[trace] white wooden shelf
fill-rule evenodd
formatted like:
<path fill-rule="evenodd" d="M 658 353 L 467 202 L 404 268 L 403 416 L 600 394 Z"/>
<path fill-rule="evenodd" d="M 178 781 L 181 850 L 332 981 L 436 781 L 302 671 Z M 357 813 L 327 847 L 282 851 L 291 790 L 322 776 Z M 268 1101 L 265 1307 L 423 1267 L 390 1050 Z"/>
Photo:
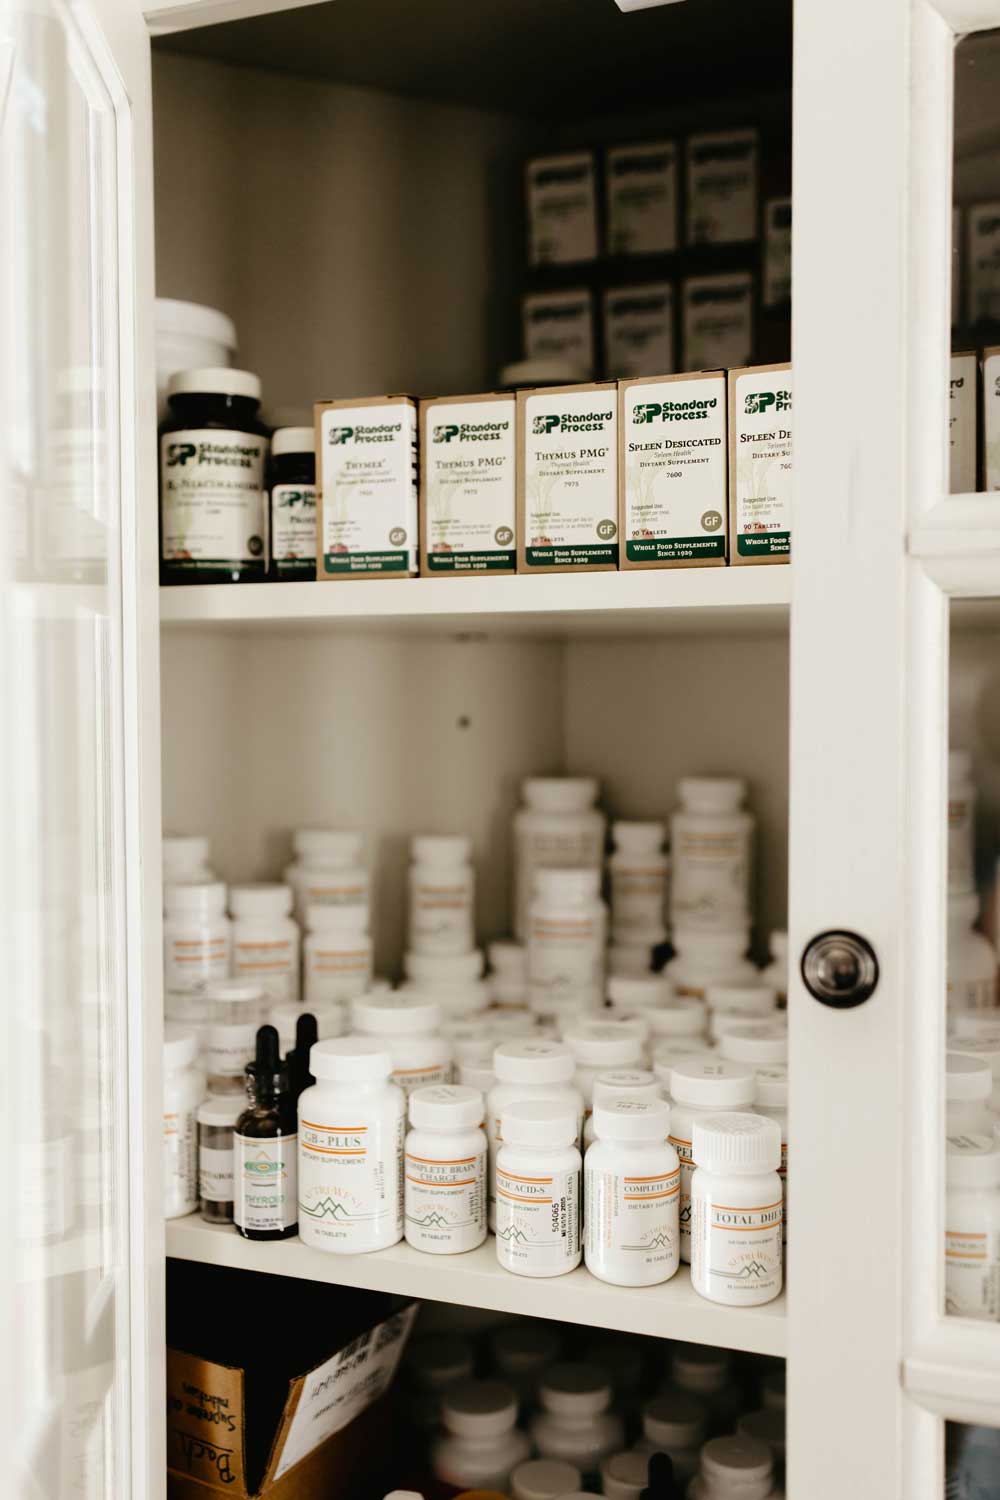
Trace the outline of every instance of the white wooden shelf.
<path fill-rule="evenodd" d="M 654 1288 L 634 1289 L 609 1286 L 582 1269 L 558 1278 L 533 1280 L 508 1273 L 498 1265 L 492 1236 L 480 1249 L 458 1256 L 438 1257 L 422 1253 L 403 1243 L 371 1255 L 337 1256 L 306 1247 L 296 1238 L 276 1243 L 256 1243 L 242 1239 L 230 1226 L 209 1225 L 195 1215 L 166 1223 L 167 1254 L 176 1258 L 518 1314 L 540 1316 L 566 1322 L 778 1356 L 786 1355 L 785 1296 L 760 1308 L 732 1309 L 705 1301 L 693 1291 L 686 1266 L 666 1284 Z"/>

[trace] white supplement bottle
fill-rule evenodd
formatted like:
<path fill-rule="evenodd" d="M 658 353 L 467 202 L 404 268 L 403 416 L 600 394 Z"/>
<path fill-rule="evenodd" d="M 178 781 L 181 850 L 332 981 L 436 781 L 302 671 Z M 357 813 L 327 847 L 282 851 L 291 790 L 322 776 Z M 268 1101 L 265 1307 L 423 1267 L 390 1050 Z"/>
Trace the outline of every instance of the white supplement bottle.
<path fill-rule="evenodd" d="M 523 944 L 507 939 L 487 943 L 487 951 L 494 1002 L 497 1007 L 519 1009 L 527 1007 L 527 954 Z"/>
<path fill-rule="evenodd" d="M 990 1107 L 993 1083 L 991 1065 L 983 1058 L 956 1051 L 948 1051 L 946 1055 L 945 1086 L 946 1108 L 946 1134 L 992 1134 L 995 1118 Z"/>
<path fill-rule="evenodd" d="M 609 1070 L 598 1075 L 593 1081 L 592 1108 L 584 1123 L 583 1140 L 584 1148 L 589 1147 L 595 1138 L 593 1114 L 593 1108 L 619 1097 L 655 1101 L 662 1100 L 663 1088 L 653 1072 L 644 1069 L 624 1068 Z"/>
<path fill-rule="evenodd" d="M 639 1068 L 643 1060 L 643 1034 L 633 1021 L 610 1020 L 578 1020 L 563 1030 L 562 1039 L 572 1054 L 576 1067 L 574 1082 L 584 1099 L 585 1116 L 592 1107 L 594 1081 L 602 1073 L 615 1068 Z"/>
<path fill-rule="evenodd" d="M 426 954 L 466 954 L 475 946 L 474 904 L 475 900 L 475 874 L 470 862 L 471 839 L 464 836 L 441 836 L 423 835 L 414 837 L 411 844 L 412 860 L 409 875 L 409 942 L 411 952 Z"/>
<path fill-rule="evenodd" d="M 666 1006 L 643 1012 L 650 1029 L 650 1042 L 654 1051 L 662 1044 L 668 1044 L 682 1039 L 707 1045 L 708 1014 L 705 1002 L 690 996 L 677 996 Z"/>
<path fill-rule="evenodd" d="M 741 778 L 683 778 L 678 785 L 681 806 L 671 820 L 672 875 L 671 892 L 671 916 L 674 927 L 712 932 L 728 932 L 752 920 L 751 888 L 754 818 L 742 808 L 748 788 Z"/>
<path fill-rule="evenodd" d="M 175 1218 L 194 1212 L 198 1205 L 198 1164 L 197 1111 L 204 1094 L 204 1081 L 196 1065 L 198 1042 L 195 1032 L 168 1024 L 164 1029 L 163 1066 L 164 1217 Z"/>
<path fill-rule="evenodd" d="M 284 873 L 284 881 L 292 887 L 295 897 L 295 915 L 301 923 L 310 905 L 331 905 L 361 907 L 365 914 L 365 931 L 369 925 L 369 875 L 362 858 L 363 838 L 360 833 L 351 831 L 299 830 L 293 834 L 293 848 L 296 858 Z"/>
<path fill-rule="evenodd" d="M 766 1445 L 770 1450 L 775 1469 L 775 1475 L 779 1481 L 785 1470 L 786 1452 L 786 1426 L 784 1412 L 772 1410 L 758 1410 L 741 1414 L 736 1426 L 736 1435 L 751 1438 Z"/>
<path fill-rule="evenodd" d="M 948 1018 L 949 1035 L 959 1042 L 986 1040 L 993 1040 L 1000 1036 L 1000 1009 L 988 1012 L 961 1012 Z"/>
<path fill-rule="evenodd" d="M 536 1459 L 520 1464 L 511 1474 L 511 1500 L 555 1500 L 581 1488 L 582 1478 L 580 1471 L 572 1464 L 552 1459 Z"/>
<path fill-rule="evenodd" d="M 406 1241 L 417 1249 L 434 1254 L 453 1254 L 468 1251 L 483 1243 L 487 1235 L 486 1214 L 487 1142 L 482 1126 L 484 1107 L 483 1095 L 474 1089 L 449 1084 L 417 1089 L 409 1098 L 410 1129 L 405 1140 L 404 1230 Z"/>
<path fill-rule="evenodd" d="M 974 866 L 974 824 L 976 792 L 972 774 L 972 759 L 969 750 L 950 750 L 948 765 L 948 889 L 950 894 L 967 894 L 975 891 Z"/>
<path fill-rule="evenodd" d="M 599 1010 L 603 1004 L 607 912 L 600 895 L 600 870 L 575 868 L 555 869 L 541 868 L 536 873 L 535 896 L 531 904 L 527 938 L 529 1003 L 534 1013 L 542 1015 L 574 1008 L 580 1012 Z"/>
<path fill-rule="evenodd" d="M 580 1264 L 581 1157 L 578 1146 L 580 1119 L 571 1101 L 540 1098 L 521 1099 L 504 1106 L 501 1118 L 502 1141 L 496 1160 L 496 1250 L 499 1264 L 513 1273 L 534 1277 L 549 1277 L 565 1274 Z"/>
<path fill-rule="evenodd" d="M 696 1118 L 693 1128 L 693 1146 L 697 1167 L 691 1181 L 691 1281 L 695 1291 L 708 1300 L 732 1306 L 755 1306 L 775 1299 L 782 1287 L 782 1190 L 777 1171 L 781 1157 L 780 1129 L 775 1121 L 759 1115 L 732 1112 Z"/>
<path fill-rule="evenodd" d="M 946 1161 L 945 1240 L 945 1307 L 948 1314 L 1000 1322 L 1000 1148 L 992 1136 L 963 1134 L 948 1136 Z"/>
<path fill-rule="evenodd" d="M 288 885 L 260 883 L 231 887 L 229 900 L 230 912 L 233 919 L 233 947 L 232 970 L 234 975 L 256 981 L 275 1002 L 298 1002 L 300 990 L 300 933 L 297 923 L 291 917 L 293 894 Z"/>
<path fill-rule="evenodd" d="M 730 1431 L 744 1403 L 743 1394 L 734 1377 L 732 1354 L 726 1350 L 704 1345 L 678 1344 L 670 1356 L 670 1382 L 661 1388 L 660 1395 L 672 1395 L 680 1392 L 695 1397 L 708 1414 L 709 1434 Z"/>
<path fill-rule="evenodd" d="M 404 1357 L 402 1379 L 405 1388 L 403 1406 L 409 1424 L 429 1433 L 437 1430 L 440 1424 L 441 1399 L 444 1391 L 474 1378 L 475 1351 L 470 1341 L 458 1335 L 446 1334 L 431 1335 L 415 1338 L 408 1344 Z"/>
<path fill-rule="evenodd" d="M 576 1113 L 578 1137 L 583 1123 L 583 1099 L 572 1083 L 575 1067 L 573 1057 L 567 1048 L 559 1042 L 541 1038 L 502 1042 L 493 1051 L 493 1071 L 498 1083 L 490 1091 L 487 1101 L 486 1125 L 489 1148 L 489 1228 L 495 1230 L 496 1220 L 495 1174 L 497 1153 L 500 1145 L 500 1117 L 507 1106 L 516 1100 L 546 1098 L 571 1107 Z"/>
<path fill-rule="evenodd" d="M 786 931 L 777 929 L 770 932 L 769 939 L 769 962 L 760 973 L 761 981 L 775 989 L 779 1009 L 784 1010 L 787 1006 L 789 972 L 788 955 L 788 935 Z"/>
<path fill-rule="evenodd" d="M 736 1021 L 722 1031 L 719 1038 L 717 1050 L 718 1056 L 730 1061 L 749 1064 L 756 1072 L 765 1067 L 786 1066 L 788 1058 L 788 1032 L 783 1026 L 771 1025 L 760 1027 Z"/>
<path fill-rule="evenodd" d="M 196 882 L 169 886 L 165 889 L 165 916 L 163 926 L 164 956 L 164 989 L 168 1006 L 172 996 L 188 996 L 198 992 L 207 981 L 225 977 L 230 973 L 232 946 L 231 923 L 226 913 L 226 888 L 223 883 L 214 881 L 205 883 Z"/>
<path fill-rule="evenodd" d="M 612 1388 L 603 1371 L 594 1365 L 582 1362 L 556 1364 L 544 1376 L 539 1389 L 541 1410 L 531 1423 L 531 1435 L 540 1456 L 570 1462 L 582 1472 L 585 1484 L 597 1482 L 601 1460 L 622 1448 L 624 1434 L 621 1416 L 611 1410 Z"/>
<path fill-rule="evenodd" d="M 402 1161 L 405 1126 L 405 1103 L 402 1091 L 390 1082 L 392 1060 L 388 1050 L 378 1038 L 346 1037 L 317 1042 L 310 1051 L 310 1071 L 316 1080 L 299 1098 L 299 1236 L 305 1244 L 336 1253 L 351 1254 L 378 1250 L 396 1244 L 403 1235 L 403 1184 Z"/>
<path fill-rule="evenodd" d="M 632 1016 L 642 1011 L 664 1009 L 673 1003 L 673 987 L 664 973 L 643 972 L 639 974 L 626 975 L 609 973 L 606 986 L 607 1004 L 616 1016 Z"/>
<path fill-rule="evenodd" d="M 973 891 L 967 894 L 949 894 L 947 908 L 947 1008 L 950 1016 L 965 1011 L 994 1010 L 997 1004 L 997 955 L 987 938 L 972 927 L 979 914 L 979 899 Z"/>
<path fill-rule="evenodd" d="M 367 992 L 372 980 L 373 946 L 368 931 L 368 913 L 366 907 L 358 905 L 309 904 L 305 911 L 306 934 L 303 946 L 303 962 L 304 1002 L 308 1008 L 333 1001 L 347 1001 Z"/>
<path fill-rule="evenodd" d="M 212 981 L 205 986 L 203 1002 L 205 1022 L 203 1037 L 203 1060 L 207 1075 L 208 1092 L 215 1094 L 243 1092 L 245 1084 L 244 1071 L 254 1054 L 257 1029 L 267 1021 L 267 1000 L 260 984 L 246 979 L 226 978 Z"/>
<path fill-rule="evenodd" d="M 742 923 L 726 931 L 706 932 L 675 923 L 672 939 L 675 955 L 666 966 L 665 971 L 677 995 L 705 999 L 709 986 L 715 984 L 740 984 L 753 983 L 759 979 L 758 971 L 746 955 L 749 945 L 749 923 Z"/>
<path fill-rule="evenodd" d="M 782 1237 L 783 1246 L 787 1243 L 788 1221 L 787 1141 L 788 1125 L 788 1074 L 786 1065 L 771 1065 L 764 1067 L 758 1067 L 756 1073 L 756 1094 L 754 1104 L 754 1112 L 776 1121 L 781 1133 L 781 1159 L 778 1172 L 781 1181 L 783 1198 Z"/>
<path fill-rule="evenodd" d="M 648 1456 L 659 1451 L 668 1454 L 674 1465 L 675 1479 L 686 1485 L 698 1470 L 700 1448 L 708 1438 L 708 1415 L 706 1405 L 693 1395 L 678 1391 L 660 1395 L 645 1404 L 642 1411 L 643 1436 L 636 1445 L 636 1451 Z"/>
<path fill-rule="evenodd" d="M 977 1040 L 969 1040 L 959 1037 L 953 1038 L 950 1043 L 951 1050 L 961 1052 L 987 1062 L 990 1067 L 993 1082 L 990 1103 L 990 1108 L 994 1115 L 1000 1116 L 1000 1029 L 992 1034 L 983 1032 Z"/>
<path fill-rule="evenodd" d="M 601 871 L 604 853 L 605 817 L 595 807 L 599 787 L 595 778 L 528 778 L 521 786 L 525 806 L 514 815 L 515 860 L 514 919 L 515 937 L 523 943 L 527 937 L 529 910 L 534 897 L 536 871 L 545 868 L 587 868 Z"/>
<path fill-rule="evenodd" d="M 608 1500 L 640 1500 L 648 1482 L 649 1457 L 645 1454 L 634 1450 L 613 1454 L 602 1460 L 600 1467 L 601 1493 Z"/>
<path fill-rule="evenodd" d="M 562 1345 L 562 1338 L 556 1327 L 540 1320 L 520 1317 L 517 1321 L 501 1325 L 489 1334 L 488 1341 L 490 1356 L 497 1372 L 516 1389 L 522 1403 L 533 1402 L 536 1398 L 538 1385 L 545 1371 L 558 1360 Z"/>
<path fill-rule="evenodd" d="M 715 1054 L 711 1044 L 699 1037 L 680 1037 L 669 1037 L 657 1042 L 653 1050 L 653 1071 L 661 1086 L 664 1096 L 669 1098 L 672 1069 L 689 1058 Z"/>
<path fill-rule="evenodd" d="M 728 1062 L 709 1053 L 700 1053 L 679 1061 L 670 1073 L 670 1142 L 677 1152 L 680 1163 L 680 1253 L 682 1261 L 690 1261 L 690 1186 L 696 1163 L 693 1153 L 693 1126 L 697 1119 L 725 1110 L 742 1111 L 753 1105 L 755 1094 L 755 1074 L 747 1065 Z"/>
<path fill-rule="evenodd" d="M 202 883 L 215 883 L 216 877 L 210 866 L 210 848 L 208 836 L 199 835 L 172 836 L 164 835 L 162 839 L 163 888 L 176 884 Z"/>
<path fill-rule="evenodd" d="M 431 1457 L 434 1471 L 439 1479 L 460 1489 L 485 1489 L 502 1492 L 509 1491 L 511 1471 L 529 1457 L 531 1449 L 527 1436 L 517 1426 L 518 1405 L 514 1390 L 502 1381 L 483 1380 L 469 1382 L 449 1389 L 442 1398 L 441 1419 L 445 1432 L 434 1444 Z"/>
<path fill-rule="evenodd" d="M 679 1265 L 679 1209 L 680 1175 L 678 1155 L 667 1139 L 671 1112 L 664 1102 L 623 1096 L 595 1104 L 593 1119 L 596 1139 L 586 1153 L 584 1183 L 585 1261 L 588 1271 L 603 1281 L 622 1286 L 647 1286 L 661 1283 L 675 1274 Z"/>
<path fill-rule="evenodd" d="M 425 996 L 399 992 L 360 997 L 351 1004 L 354 1030 L 362 1035 L 379 1039 L 392 1058 L 391 1081 L 402 1089 L 405 1095 L 417 1089 L 432 1085 L 450 1083 L 452 1074 L 452 1050 L 449 1040 L 440 1034 L 441 1010 L 437 1004 Z"/>
<path fill-rule="evenodd" d="M 760 1500 L 779 1499 L 773 1488 L 773 1459 L 767 1445 L 754 1439 L 741 1436 L 727 1436 L 710 1439 L 701 1450 L 699 1472 L 687 1491 L 688 1500 Z"/>
<path fill-rule="evenodd" d="M 199 1188 L 202 1218 L 209 1223 L 232 1223 L 235 1197 L 234 1156 L 234 1128 L 246 1105 L 245 1099 L 233 1094 L 221 1096 L 210 1096 L 201 1103 L 197 1111 Z"/>
<path fill-rule="evenodd" d="M 666 829 L 662 822 L 619 821 L 612 823 L 614 850 L 608 862 L 611 906 L 610 928 L 612 941 L 623 946 L 656 946 L 665 940 L 667 933 L 665 922 L 669 860 L 663 850 Z"/>

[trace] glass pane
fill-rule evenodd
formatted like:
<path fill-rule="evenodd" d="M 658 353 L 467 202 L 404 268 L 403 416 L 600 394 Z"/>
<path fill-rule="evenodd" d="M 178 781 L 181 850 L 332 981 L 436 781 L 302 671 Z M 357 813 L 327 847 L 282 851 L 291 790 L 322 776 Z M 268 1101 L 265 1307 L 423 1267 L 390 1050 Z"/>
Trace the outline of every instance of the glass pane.
<path fill-rule="evenodd" d="M 1000 1429 L 982 1426 L 947 1423 L 946 1428 L 946 1500 L 1000 1500 Z"/>
<path fill-rule="evenodd" d="M 129 1387 L 127 1209 L 124 1147 L 125 1016 L 119 487 L 116 121 L 110 98 L 72 10 L 47 0 L 18 1 L 0 16 L 0 109 L 9 80 L 0 146 L 0 328 L 0 424 L 0 789 L 3 828 L 0 905 L 9 987 L 2 1032 L 7 1069 L 2 1092 L 10 1177 L 2 1304 L 7 1337 L 0 1343 L 8 1400 L 4 1477 L 17 1500 L 119 1497 L 133 1492 L 128 1462 Z"/>

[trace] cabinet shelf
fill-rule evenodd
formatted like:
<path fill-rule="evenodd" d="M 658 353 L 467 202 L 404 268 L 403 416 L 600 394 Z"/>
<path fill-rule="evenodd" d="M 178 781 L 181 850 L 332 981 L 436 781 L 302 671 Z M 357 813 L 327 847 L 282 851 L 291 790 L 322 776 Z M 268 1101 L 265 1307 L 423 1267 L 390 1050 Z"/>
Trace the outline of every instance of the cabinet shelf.
<path fill-rule="evenodd" d="M 635 1289 L 610 1286 L 591 1276 L 584 1268 L 558 1278 L 533 1280 L 508 1273 L 497 1264 L 492 1238 L 477 1250 L 458 1256 L 438 1257 L 422 1253 L 403 1243 L 372 1255 L 336 1256 L 306 1247 L 297 1238 L 275 1244 L 245 1241 L 229 1226 L 208 1225 L 195 1215 L 166 1223 L 167 1254 L 176 1258 L 518 1314 L 532 1315 L 624 1332 L 651 1335 L 782 1357 L 786 1354 L 785 1296 L 760 1308 L 732 1309 L 705 1301 L 693 1291 L 686 1266 L 662 1287 Z"/>

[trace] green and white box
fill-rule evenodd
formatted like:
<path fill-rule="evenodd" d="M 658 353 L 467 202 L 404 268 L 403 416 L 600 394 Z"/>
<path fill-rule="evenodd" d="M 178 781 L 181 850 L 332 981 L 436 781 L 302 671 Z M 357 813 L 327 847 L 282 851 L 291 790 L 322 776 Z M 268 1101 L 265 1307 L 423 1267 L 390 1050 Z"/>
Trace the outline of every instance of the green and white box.
<path fill-rule="evenodd" d="M 752 354 L 753 302 L 753 275 L 750 271 L 686 278 L 682 292 L 683 368 L 690 370 L 707 370 L 745 366 Z"/>
<path fill-rule="evenodd" d="M 756 129 L 743 129 L 690 136 L 687 142 L 687 242 L 690 246 L 750 241 L 757 237 L 757 197 L 758 141 Z"/>
<path fill-rule="evenodd" d="M 606 375 L 621 379 L 672 372 L 674 368 L 674 297 L 672 285 L 667 282 L 607 290 L 604 295 L 604 334 Z"/>
<path fill-rule="evenodd" d="M 597 254 L 595 187 L 595 165 L 593 151 L 583 151 L 533 159 L 526 164 L 526 191 L 529 232 L 529 261 L 532 266 L 593 261 Z"/>
<path fill-rule="evenodd" d="M 475 573 L 512 573 L 516 571 L 515 521 L 516 503 L 515 464 L 515 399 L 511 393 L 427 399 L 420 402 L 421 502 L 421 573 L 425 576 L 453 576 Z"/>
<path fill-rule="evenodd" d="M 964 494 L 974 492 L 976 487 L 977 358 L 974 352 L 952 354 L 950 365 L 949 396 L 949 488 L 951 493 Z"/>
<path fill-rule="evenodd" d="M 526 360 L 551 359 L 567 361 L 576 366 L 582 376 L 591 376 L 594 366 L 594 338 L 592 296 L 588 289 L 574 289 L 565 291 L 527 294 L 522 300 L 523 346 Z"/>
<path fill-rule="evenodd" d="M 622 381 L 619 386 L 620 447 L 620 512 L 621 566 L 623 570 L 663 567 L 723 566 L 726 560 L 727 510 L 726 376 L 722 371 Z"/>
<path fill-rule="evenodd" d="M 990 492 L 1000 491 L 1000 346 L 984 349 L 982 369 L 983 381 L 982 390 L 983 412 L 983 489 Z"/>
<path fill-rule="evenodd" d="M 612 255 L 650 254 L 675 251 L 678 247 L 678 152 L 674 141 L 662 141 L 608 149 L 605 158 L 608 252 Z"/>
<path fill-rule="evenodd" d="M 518 572 L 606 570 L 618 568 L 618 508 L 617 389 L 614 381 L 593 384 L 523 390 L 517 393 Z"/>
<path fill-rule="evenodd" d="M 729 371 L 730 509 L 730 564 L 787 563 L 790 559 L 793 488 L 792 444 L 792 372 L 789 363 L 783 363 Z"/>
<path fill-rule="evenodd" d="M 416 456 L 417 416 L 415 403 L 405 395 L 317 403 L 315 408 L 319 533 L 317 576 L 320 581 L 393 577 L 417 573 L 418 531 Z"/>

